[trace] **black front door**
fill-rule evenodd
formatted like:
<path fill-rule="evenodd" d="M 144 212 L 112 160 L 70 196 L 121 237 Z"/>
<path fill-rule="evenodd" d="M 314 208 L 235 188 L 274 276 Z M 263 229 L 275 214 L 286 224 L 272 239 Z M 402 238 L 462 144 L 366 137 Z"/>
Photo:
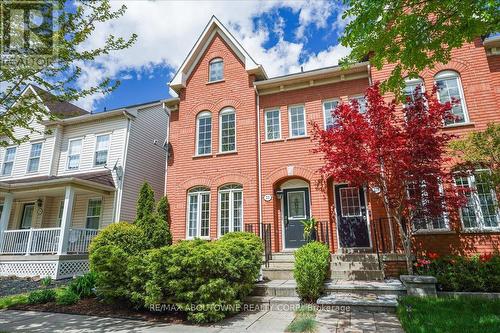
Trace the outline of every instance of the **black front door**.
<path fill-rule="evenodd" d="M 340 248 L 361 248 L 370 247 L 370 242 L 367 221 L 367 214 L 364 189 L 360 187 L 350 187 L 347 185 L 335 185 L 335 191 L 338 235 L 339 234 Z"/>
<path fill-rule="evenodd" d="M 309 192 L 308 188 L 297 188 L 293 189 L 287 189 L 283 190 L 284 208 L 284 228 L 285 248 L 297 248 L 305 244 L 303 233 L 304 233 L 304 228 L 301 221 L 310 218 L 310 213 Z"/>

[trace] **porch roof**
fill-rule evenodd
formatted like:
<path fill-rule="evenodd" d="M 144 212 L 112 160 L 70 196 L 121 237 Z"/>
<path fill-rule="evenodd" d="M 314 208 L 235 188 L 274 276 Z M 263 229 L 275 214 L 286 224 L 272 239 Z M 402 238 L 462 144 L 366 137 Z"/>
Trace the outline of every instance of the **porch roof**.
<path fill-rule="evenodd" d="M 20 179 L 8 180 L 0 182 L 0 191 L 11 192 L 41 188 L 54 187 L 68 185 L 72 184 L 78 186 L 92 188 L 97 190 L 110 192 L 116 189 L 112 175 L 110 170 L 106 170 L 102 171 L 94 172 L 57 176 L 39 176 Z"/>

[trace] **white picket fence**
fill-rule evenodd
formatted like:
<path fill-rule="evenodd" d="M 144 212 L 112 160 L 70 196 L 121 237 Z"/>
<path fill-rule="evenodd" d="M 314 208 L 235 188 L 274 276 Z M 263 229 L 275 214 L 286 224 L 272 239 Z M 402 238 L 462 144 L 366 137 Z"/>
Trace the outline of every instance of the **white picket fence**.
<path fill-rule="evenodd" d="M 61 233 L 61 228 L 42 228 L 38 229 L 30 228 L 32 229 L 14 230 L 5 230 L 2 238 L 0 252 L 2 254 L 12 254 L 16 255 L 21 254 L 25 255 L 34 254 L 56 254 L 58 249 L 58 245 Z M 94 229 L 71 228 L 68 243 L 68 253 L 87 253 L 89 244 L 93 238 L 97 235 L 99 231 Z"/>

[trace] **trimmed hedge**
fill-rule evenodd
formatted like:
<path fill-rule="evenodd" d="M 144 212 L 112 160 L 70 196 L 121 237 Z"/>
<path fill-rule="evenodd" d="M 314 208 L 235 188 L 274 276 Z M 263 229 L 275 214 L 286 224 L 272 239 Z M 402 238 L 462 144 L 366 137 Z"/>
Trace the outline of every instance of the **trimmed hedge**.
<path fill-rule="evenodd" d="M 297 285 L 297 292 L 302 299 L 307 302 L 315 302 L 322 292 L 324 287 L 324 282 L 327 277 L 329 266 L 329 260 L 330 254 L 327 246 L 318 242 L 311 242 L 298 249 L 295 253 L 294 275 Z"/>
<path fill-rule="evenodd" d="M 146 304 L 154 304 L 165 302 L 176 305 L 188 314 L 188 319 L 198 323 L 217 321 L 225 318 L 228 314 L 238 312 L 244 298 L 251 292 L 254 283 L 258 277 L 262 261 L 263 246 L 261 240 L 253 234 L 238 232 L 223 236 L 220 240 L 209 242 L 200 240 L 182 241 L 172 246 L 150 251 L 148 270 L 151 274 L 151 278 L 147 283 L 145 300 Z"/>
<path fill-rule="evenodd" d="M 471 257 L 455 256 L 440 257 L 436 254 L 431 254 L 425 257 L 418 259 L 416 265 L 416 272 L 420 275 L 430 275 L 436 277 L 438 281 L 438 290 L 448 291 L 491 292 L 500 292 L 500 254 L 485 254 Z"/>
<path fill-rule="evenodd" d="M 92 241 L 89 248 L 90 258 L 96 249 L 105 246 L 115 246 L 121 249 L 127 254 L 136 254 L 144 250 L 149 248 L 149 243 L 146 238 L 143 230 L 139 227 L 133 224 L 126 222 L 120 222 L 111 224 L 102 230 Z"/>

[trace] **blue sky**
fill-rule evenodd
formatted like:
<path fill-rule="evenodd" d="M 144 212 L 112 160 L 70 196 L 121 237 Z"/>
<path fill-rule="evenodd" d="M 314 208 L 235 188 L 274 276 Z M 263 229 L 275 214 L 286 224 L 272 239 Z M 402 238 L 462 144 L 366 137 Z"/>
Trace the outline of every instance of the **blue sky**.
<path fill-rule="evenodd" d="M 263 2 L 241 1 L 223 1 L 217 0 L 196 2 L 156 1 L 124 1 L 128 8 L 124 17 L 100 26 L 95 35 L 89 40 L 88 47 L 96 47 L 110 33 L 125 37 L 133 33 L 138 33 L 138 42 L 131 48 L 83 65 L 84 75 L 79 82 L 79 86 L 89 86 L 106 76 L 121 80 L 121 85 L 109 95 L 103 96 L 98 95 L 76 102 L 83 107 L 98 112 L 132 104 L 136 104 L 169 97 L 168 83 L 212 15 L 216 15 L 237 38 L 257 62 L 263 64 L 270 77 L 299 71 L 301 66 L 306 70 L 334 65 L 350 51 L 340 45 L 338 40 L 347 21 L 341 18 L 343 10 L 341 2 L 313 1 L 267 1 Z M 121 1 L 112 1 L 113 6 L 119 6 Z"/>

